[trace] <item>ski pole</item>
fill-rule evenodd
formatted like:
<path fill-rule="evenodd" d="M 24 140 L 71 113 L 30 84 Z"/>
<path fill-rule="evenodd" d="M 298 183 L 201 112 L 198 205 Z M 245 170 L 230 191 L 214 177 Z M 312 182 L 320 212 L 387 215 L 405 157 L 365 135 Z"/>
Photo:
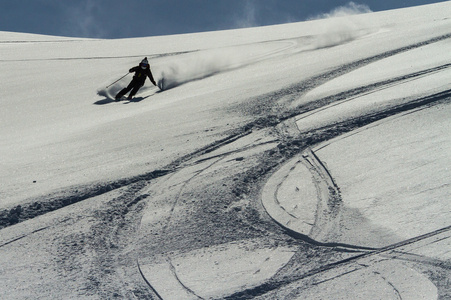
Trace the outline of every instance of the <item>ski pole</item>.
<path fill-rule="evenodd" d="M 112 83 L 105 88 L 107 88 L 111 86 L 125 77 L 130 73 L 128 71 L 126 74 L 117 80 Z"/>

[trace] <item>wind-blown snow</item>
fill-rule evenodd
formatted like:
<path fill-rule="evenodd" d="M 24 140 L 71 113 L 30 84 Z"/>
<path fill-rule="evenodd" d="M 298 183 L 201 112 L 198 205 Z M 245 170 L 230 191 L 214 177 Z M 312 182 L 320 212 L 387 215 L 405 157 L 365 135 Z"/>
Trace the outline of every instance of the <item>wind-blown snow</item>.
<path fill-rule="evenodd" d="M 352 1 L 347 4 L 343 6 L 338 7 L 334 9 L 330 12 L 328 13 L 324 13 L 310 18 L 311 20 L 318 19 L 324 19 L 341 17 L 345 17 L 353 15 L 363 14 L 370 13 L 372 12 L 370 8 L 366 5 L 364 4 L 358 4 Z"/>
<path fill-rule="evenodd" d="M 192 52 L 175 57 L 170 57 L 156 65 L 156 76 L 159 82 L 163 84 L 164 90 L 170 89 L 186 83 L 202 79 L 219 73 L 228 71 L 242 67 L 271 57 L 294 46 L 293 42 L 277 42 L 270 43 L 223 48 Z"/>

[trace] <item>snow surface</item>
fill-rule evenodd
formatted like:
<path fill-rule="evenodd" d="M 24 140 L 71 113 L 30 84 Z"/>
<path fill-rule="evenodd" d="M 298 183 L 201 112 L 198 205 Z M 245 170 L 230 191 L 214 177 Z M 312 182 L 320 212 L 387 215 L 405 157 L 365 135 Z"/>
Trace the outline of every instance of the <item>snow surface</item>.
<path fill-rule="evenodd" d="M 445 299 L 451 297 L 450 185 L 450 161 L 451 37 L 450 1 L 428 6 L 265 27 L 193 34 L 117 40 L 82 39 L 0 32 L 1 99 L 0 125 L 0 299 L 251 299 Z M 156 81 L 165 80 L 164 92 L 147 82 L 132 101 L 113 101 L 114 95 L 132 79 L 127 71 L 144 57 L 148 57 Z"/>

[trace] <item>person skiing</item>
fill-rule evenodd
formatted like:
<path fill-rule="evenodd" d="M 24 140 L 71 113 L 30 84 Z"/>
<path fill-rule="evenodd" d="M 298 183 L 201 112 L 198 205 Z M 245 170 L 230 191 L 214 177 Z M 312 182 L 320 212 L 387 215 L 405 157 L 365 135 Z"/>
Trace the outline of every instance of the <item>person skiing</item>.
<path fill-rule="evenodd" d="M 123 89 L 116 95 L 115 99 L 118 100 L 122 98 L 125 94 L 131 91 L 127 99 L 131 100 L 133 97 L 144 84 L 147 76 L 156 87 L 156 83 L 151 72 L 148 61 L 146 56 L 140 63 L 139 65 L 132 68 L 128 71 L 131 73 L 135 72 L 134 76 L 132 80 L 127 87 Z"/>

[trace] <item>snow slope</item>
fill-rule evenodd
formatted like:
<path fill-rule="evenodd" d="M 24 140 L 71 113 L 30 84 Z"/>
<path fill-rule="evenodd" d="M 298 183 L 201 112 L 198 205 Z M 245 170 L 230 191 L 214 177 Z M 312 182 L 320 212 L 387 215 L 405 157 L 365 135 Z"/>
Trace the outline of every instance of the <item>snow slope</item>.
<path fill-rule="evenodd" d="M 445 299 L 450 296 L 450 150 L 451 38 L 450 1 L 438 4 L 384 12 L 265 27 L 194 34 L 118 40 L 80 39 L 0 32 L 0 86 L 2 91 L 0 117 L 0 280 L 0 299 L 86 298 L 167 299 L 400 299 Z M 131 74 L 109 86 L 146 56 L 157 81 L 164 78 L 167 89 L 161 91 L 147 82 L 133 101 L 112 101 L 115 93 L 130 82 Z"/>

